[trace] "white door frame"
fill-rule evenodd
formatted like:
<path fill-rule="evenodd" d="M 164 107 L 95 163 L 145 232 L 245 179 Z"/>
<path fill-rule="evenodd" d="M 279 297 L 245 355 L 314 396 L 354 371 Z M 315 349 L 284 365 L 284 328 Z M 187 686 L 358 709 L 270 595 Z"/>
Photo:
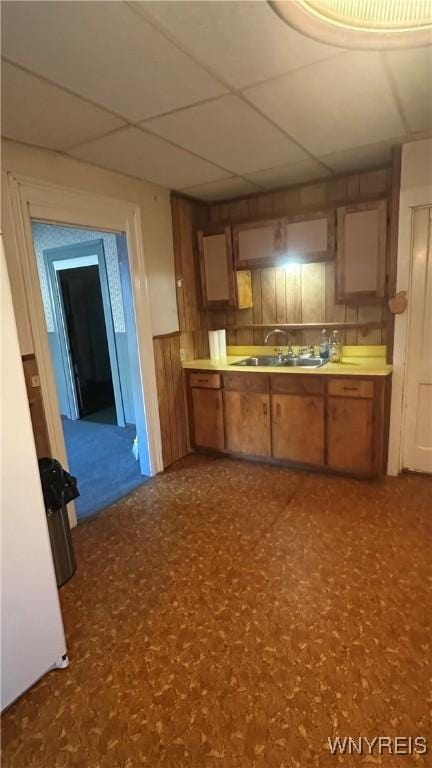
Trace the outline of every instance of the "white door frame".
<path fill-rule="evenodd" d="M 126 233 L 128 255 L 131 274 L 141 381 L 148 438 L 150 466 L 152 475 L 163 471 L 162 451 L 148 286 L 141 228 L 139 207 L 131 203 L 58 186 L 23 176 L 15 176 L 8 171 L 7 178 L 7 190 L 12 216 L 13 234 L 31 320 L 34 351 L 37 359 L 48 432 L 52 453 L 64 466 L 68 465 L 59 407 L 46 327 L 36 259 L 31 230 L 31 218 L 57 224 Z M 76 525 L 75 510 L 71 508 L 71 524 Z"/>
<path fill-rule="evenodd" d="M 75 379 L 69 349 L 69 334 L 65 318 L 64 305 L 59 280 L 60 267 L 54 267 L 54 261 L 78 260 L 83 257 L 72 255 L 75 253 L 95 251 L 95 264 L 98 270 L 101 292 L 111 374 L 114 396 L 117 425 L 122 427 L 126 424 L 125 419 L 116 346 L 111 304 L 104 247 L 102 238 L 44 249 L 44 261 L 52 293 L 53 309 L 59 329 L 59 340 L 65 363 L 65 374 L 68 378 L 72 398 L 76 408 L 75 418 L 79 418 L 78 411 L 78 400 Z"/>
<path fill-rule="evenodd" d="M 396 291 L 406 291 L 408 295 L 408 311 L 395 316 L 392 387 L 388 459 L 387 471 L 389 475 L 397 476 L 403 467 L 405 394 L 408 332 L 409 324 L 410 300 L 409 292 L 412 263 L 412 217 L 414 208 L 427 206 L 432 204 L 432 185 L 401 189 L 400 196 L 397 266 L 397 282 Z"/>

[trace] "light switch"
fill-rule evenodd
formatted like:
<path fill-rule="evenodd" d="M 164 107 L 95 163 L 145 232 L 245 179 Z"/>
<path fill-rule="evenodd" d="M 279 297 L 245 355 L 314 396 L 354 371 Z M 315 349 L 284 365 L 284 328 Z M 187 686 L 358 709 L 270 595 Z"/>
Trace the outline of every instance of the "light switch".
<path fill-rule="evenodd" d="M 38 375 L 33 375 L 31 378 L 31 386 L 35 388 L 38 387 L 40 387 L 40 379 Z"/>

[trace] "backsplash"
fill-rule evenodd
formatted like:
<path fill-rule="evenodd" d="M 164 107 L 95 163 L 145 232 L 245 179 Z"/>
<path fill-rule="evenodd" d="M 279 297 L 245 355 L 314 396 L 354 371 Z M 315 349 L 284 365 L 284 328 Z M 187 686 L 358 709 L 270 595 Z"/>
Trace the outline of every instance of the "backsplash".
<path fill-rule="evenodd" d="M 289 266 L 288 268 L 270 267 L 252 270 L 253 308 L 242 310 L 232 308 L 222 311 L 206 311 L 208 328 L 220 328 L 232 325 L 269 324 L 276 326 L 281 323 L 322 323 L 324 328 L 327 322 L 372 322 L 385 323 L 387 311 L 385 305 L 348 305 L 335 303 L 335 265 L 333 261 Z M 365 337 L 361 329 L 347 329 L 340 332 L 341 342 L 345 344 L 365 344 L 372 345 L 385 343 L 385 328 L 370 330 Z M 245 328 L 241 329 L 227 331 L 228 344 L 236 345 L 261 344 L 268 330 Z M 289 331 L 294 344 L 320 344 L 320 330 L 304 330 L 302 331 Z"/>

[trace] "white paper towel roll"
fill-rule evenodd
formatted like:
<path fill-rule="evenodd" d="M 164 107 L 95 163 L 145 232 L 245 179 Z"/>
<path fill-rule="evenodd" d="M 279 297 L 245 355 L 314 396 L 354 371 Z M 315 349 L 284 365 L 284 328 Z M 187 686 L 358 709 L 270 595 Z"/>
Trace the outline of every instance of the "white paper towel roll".
<path fill-rule="evenodd" d="M 226 332 L 223 328 L 222 330 L 218 330 L 218 348 L 219 358 L 225 359 L 226 357 Z"/>
<path fill-rule="evenodd" d="M 211 360 L 218 360 L 220 356 L 219 353 L 219 331 L 208 331 L 209 340 L 210 356 Z"/>

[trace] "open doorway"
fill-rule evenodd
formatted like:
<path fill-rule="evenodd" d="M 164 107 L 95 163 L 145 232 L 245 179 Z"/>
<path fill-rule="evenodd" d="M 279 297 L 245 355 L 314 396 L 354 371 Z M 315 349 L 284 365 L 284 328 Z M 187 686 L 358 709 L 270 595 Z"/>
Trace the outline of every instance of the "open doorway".
<path fill-rule="evenodd" d="M 38 268 L 50 350 L 70 471 L 77 476 L 81 495 L 76 503 L 78 521 L 94 514 L 128 493 L 147 480 L 150 473 L 142 390 L 139 372 L 137 342 L 125 235 L 32 221 L 32 233 Z"/>
<path fill-rule="evenodd" d="M 109 423 L 117 423 L 108 341 L 99 272 L 97 265 L 63 269 L 58 274 L 59 290 L 63 311 L 68 348 L 71 360 L 71 366 L 76 392 L 79 417 L 105 421 Z"/>

